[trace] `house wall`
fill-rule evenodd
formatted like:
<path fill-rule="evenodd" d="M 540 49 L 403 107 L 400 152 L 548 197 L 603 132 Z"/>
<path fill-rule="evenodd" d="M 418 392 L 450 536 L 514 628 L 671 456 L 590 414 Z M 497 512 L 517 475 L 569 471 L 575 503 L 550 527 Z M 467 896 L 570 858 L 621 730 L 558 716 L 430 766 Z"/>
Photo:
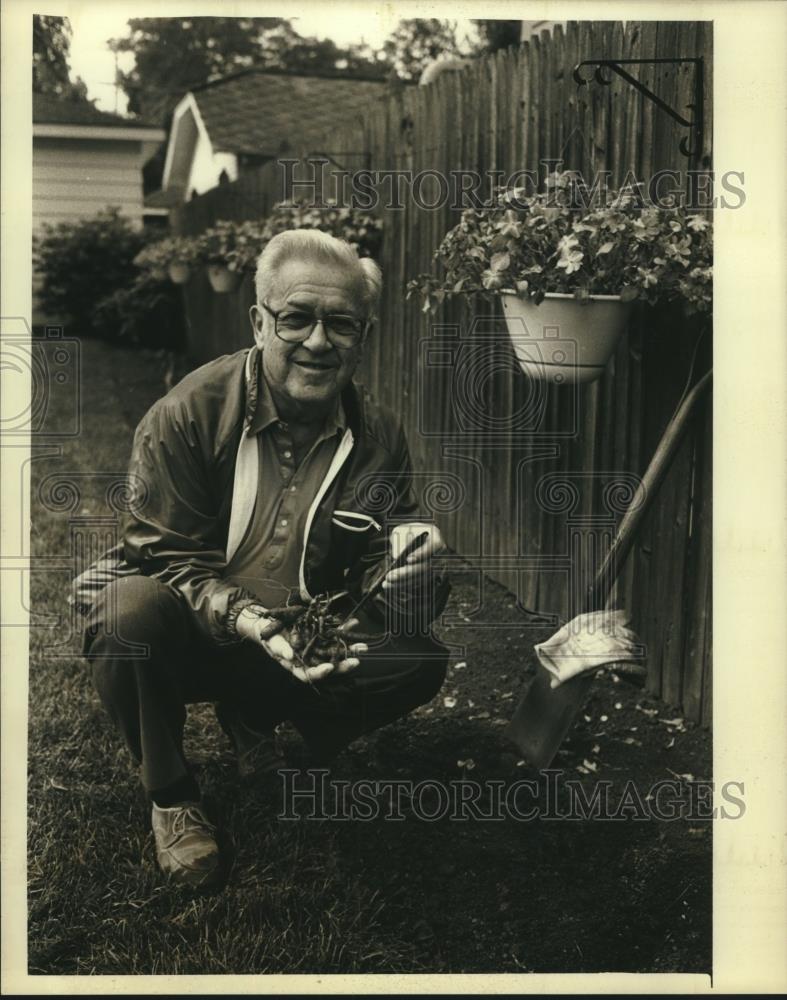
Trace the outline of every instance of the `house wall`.
<path fill-rule="evenodd" d="M 33 228 L 35 233 L 46 222 L 70 221 L 92 216 L 108 206 L 115 206 L 139 228 L 142 224 L 143 204 L 141 143 L 136 141 L 48 138 L 34 138 L 33 153 Z"/>
<path fill-rule="evenodd" d="M 38 232 L 44 224 L 74 221 L 94 216 L 100 211 L 110 206 L 117 206 L 136 228 L 141 228 L 143 221 L 143 196 L 142 175 L 143 143 L 137 140 L 106 140 L 35 137 L 33 147 L 33 233 Z M 33 325 L 60 322 L 59 318 L 44 314 L 38 302 L 37 292 L 41 284 L 41 276 L 33 273 Z"/>

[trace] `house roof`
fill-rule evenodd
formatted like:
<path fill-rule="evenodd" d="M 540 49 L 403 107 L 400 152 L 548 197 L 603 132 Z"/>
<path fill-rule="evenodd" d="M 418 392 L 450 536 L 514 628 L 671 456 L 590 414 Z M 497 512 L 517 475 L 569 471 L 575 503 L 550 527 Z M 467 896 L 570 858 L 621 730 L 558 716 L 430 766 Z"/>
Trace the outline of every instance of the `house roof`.
<path fill-rule="evenodd" d="M 308 75 L 284 71 L 250 70 L 195 88 L 192 93 L 215 151 L 239 154 L 252 154 L 274 157 L 289 148 L 306 147 L 361 113 L 371 101 L 385 93 L 387 81 L 370 78 Z"/>
<path fill-rule="evenodd" d="M 154 191 L 147 194 L 144 198 L 144 207 L 152 209 L 169 209 L 183 202 L 184 198 L 184 190 L 176 185 L 168 188 Z"/>
<path fill-rule="evenodd" d="M 75 125 L 131 128 L 148 127 L 159 128 L 159 126 L 133 118 L 126 118 L 99 110 L 92 103 L 61 99 L 51 95 L 33 93 L 33 123 L 40 124 Z"/>

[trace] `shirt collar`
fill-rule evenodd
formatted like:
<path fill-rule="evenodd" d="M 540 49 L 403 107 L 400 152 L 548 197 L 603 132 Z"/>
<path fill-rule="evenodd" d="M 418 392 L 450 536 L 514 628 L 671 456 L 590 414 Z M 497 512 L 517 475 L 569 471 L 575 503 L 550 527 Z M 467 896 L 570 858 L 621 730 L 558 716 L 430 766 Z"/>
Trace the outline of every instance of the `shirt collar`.
<path fill-rule="evenodd" d="M 260 364 L 259 369 L 259 388 L 255 411 L 249 426 L 249 434 L 256 434 L 279 422 L 280 418 L 269 386 Z M 347 421 L 345 412 L 340 396 L 336 396 L 335 405 L 326 418 L 320 436 L 324 439 L 347 429 Z"/>

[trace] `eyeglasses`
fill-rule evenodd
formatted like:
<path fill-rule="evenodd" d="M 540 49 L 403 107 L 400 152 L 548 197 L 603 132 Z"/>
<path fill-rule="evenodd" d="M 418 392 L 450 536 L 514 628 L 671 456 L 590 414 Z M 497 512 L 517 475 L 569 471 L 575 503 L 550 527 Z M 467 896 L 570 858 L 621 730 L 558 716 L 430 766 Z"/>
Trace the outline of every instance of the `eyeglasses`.
<path fill-rule="evenodd" d="M 336 314 L 318 318 L 311 313 L 295 308 L 288 308 L 275 312 L 266 303 L 261 303 L 263 309 L 273 317 L 275 334 L 284 341 L 290 343 L 301 343 L 308 340 L 318 323 L 322 323 L 326 338 L 335 348 L 348 349 L 356 346 L 363 341 L 369 329 L 370 321 L 349 316 Z"/>

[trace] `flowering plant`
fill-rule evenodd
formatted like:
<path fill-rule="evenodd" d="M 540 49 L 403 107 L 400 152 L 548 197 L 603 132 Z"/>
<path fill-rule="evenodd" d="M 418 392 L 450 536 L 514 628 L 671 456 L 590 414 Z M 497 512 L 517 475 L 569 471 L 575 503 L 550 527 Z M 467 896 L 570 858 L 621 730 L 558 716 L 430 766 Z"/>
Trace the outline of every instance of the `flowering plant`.
<path fill-rule="evenodd" d="M 381 235 L 381 222 L 373 216 L 355 209 L 338 207 L 334 202 L 321 207 L 311 207 L 295 202 L 284 201 L 275 204 L 269 216 L 262 220 L 250 220 L 239 223 L 227 220 L 219 221 L 196 238 L 196 256 L 203 264 L 222 264 L 232 271 L 253 271 L 260 253 L 273 236 L 283 231 L 300 228 L 317 228 L 346 240 L 357 249 L 360 256 L 372 256 L 379 250 Z"/>
<path fill-rule="evenodd" d="M 162 239 L 151 243 L 144 247 L 133 259 L 133 264 L 144 271 L 165 270 L 170 261 L 169 249 L 170 239 Z"/>
<path fill-rule="evenodd" d="M 194 262 L 196 251 L 196 244 L 194 238 L 188 237 L 167 237 L 148 244 L 136 255 L 133 262 L 137 267 L 147 271 L 153 271 L 159 269 L 166 269 L 169 264 L 173 263 L 190 264 Z"/>
<path fill-rule="evenodd" d="M 252 222 L 238 223 L 227 220 L 220 220 L 213 226 L 202 232 L 197 238 L 197 258 L 203 264 L 223 265 L 232 271 L 242 271 L 250 266 L 261 248 L 260 244 L 259 223 Z"/>
<path fill-rule="evenodd" d="M 249 220 L 236 224 L 234 234 L 235 244 L 230 256 L 229 266 L 231 270 L 248 271 L 253 271 L 256 266 L 257 258 L 264 248 L 267 238 L 263 222 L 256 220 Z"/>
<path fill-rule="evenodd" d="M 602 204 L 595 204 L 575 172 L 557 172 L 547 177 L 544 191 L 527 197 L 523 188 L 497 188 L 492 208 L 464 210 L 460 223 L 448 232 L 433 257 L 443 266 L 444 275 L 422 274 L 408 283 L 408 296 L 419 291 L 424 299 L 424 312 L 437 307 L 445 298 L 462 293 L 500 291 L 513 292 L 538 304 L 549 293 L 569 293 L 582 300 L 592 295 L 618 295 L 625 301 L 640 299 L 651 303 L 683 299 L 689 311 L 709 311 L 712 297 L 712 229 L 706 218 L 679 207 L 646 206 L 637 186 L 607 192 Z"/>
<path fill-rule="evenodd" d="M 335 201 L 329 201 L 324 206 L 314 207 L 291 201 L 283 201 L 275 205 L 265 224 L 266 241 L 282 231 L 301 228 L 316 228 L 349 242 L 357 251 L 359 255 L 375 257 L 379 252 L 382 236 L 382 222 L 372 214 L 357 209 L 338 206 Z"/>
<path fill-rule="evenodd" d="M 195 264 L 198 258 L 198 238 L 191 236 L 177 236 L 171 238 L 169 248 L 170 252 L 169 263 L 189 265 Z"/>

